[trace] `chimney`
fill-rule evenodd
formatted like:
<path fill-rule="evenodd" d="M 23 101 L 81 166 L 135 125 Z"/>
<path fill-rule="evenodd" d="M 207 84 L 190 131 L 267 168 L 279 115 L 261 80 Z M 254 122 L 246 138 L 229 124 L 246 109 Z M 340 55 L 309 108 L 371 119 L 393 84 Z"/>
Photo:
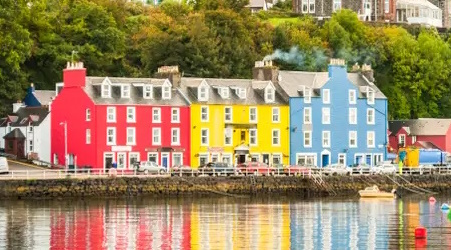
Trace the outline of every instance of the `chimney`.
<path fill-rule="evenodd" d="M 154 76 L 157 78 L 164 79 L 168 78 L 174 88 L 178 88 L 180 87 L 181 79 L 181 74 L 179 71 L 179 67 L 177 66 L 160 66 Z"/>
<path fill-rule="evenodd" d="M 360 67 L 358 63 L 355 63 L 352 67 L 352 71 L 350 71 L 355 73 L 356 72 L 360 72 Z"/>
<path fill-rule="evenodd" d="M 13 113 L 16 113 L 21 107 L 25 107 L 25 105 L 19 100 L 15 103 L 13 103 Z"/>
<path fill-rule="evenodd" d="M 85 69 L 82 62 L 67 62 L 67 66 L 66 67 L 63 71 L 63 80 L 64 84 L 63 88 L 81 87 L 85 87 L 86 77 L 86 67 Z"/>
<path fill-rule="evenodd" d="M 362 69 L 361 71 L 363 76 L 369 80 L 367 81 L 374 82 L 375 78 L 374 80 L 374 71 L 372 69 L 371 65 L 364 64 L 362 65 Z"/>
<path fill-rule="evenodd" d="M 256 61 L 253 70 L 253 78 L 254 80 L 267 81 L 271 81 L 274 83 L 278 83 L 279 71 L 278 67 L 274 66 L 271 60 L 265 60 L 263 61 Z"/>
<path fill-rule="evenodd" d="M 337 59 L 331 58 L 330 61 L 328 68 L 329 78 L 336 77 L 342 77 L 346 78 L 347 76 L 347 74 L 346 63 L 344 59 Z"/>

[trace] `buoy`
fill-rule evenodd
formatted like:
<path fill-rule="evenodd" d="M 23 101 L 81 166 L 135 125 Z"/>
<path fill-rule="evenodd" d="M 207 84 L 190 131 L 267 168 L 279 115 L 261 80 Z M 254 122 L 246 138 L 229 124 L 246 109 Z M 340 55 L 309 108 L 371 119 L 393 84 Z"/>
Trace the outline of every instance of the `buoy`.
<path fill-rule="evenodd" d="M 415 249 L 428 249 L 426 248 L 427 246 L 427 239 L 425 238 L 423 239 L 415 239 Z"/>
<path fill-rule="evenodd" d="M 431 196 L 429 199 L 430 204 L 431 203 L 435 203 L 436 201 L 436 199 L 435 198 Z"/>
<path fill-rule="evenodd" d="M 443 203 L 441 207 L 442 210 L 449 210 L 449 205 L 447 203 Z"/>
<path fill-rule="evenodd" d="M 427 237 L 427 233 L 426 228 L 422 227 L 417 227 L 415 230 L 415 238 L 418 239 L 423 239 Z"/>

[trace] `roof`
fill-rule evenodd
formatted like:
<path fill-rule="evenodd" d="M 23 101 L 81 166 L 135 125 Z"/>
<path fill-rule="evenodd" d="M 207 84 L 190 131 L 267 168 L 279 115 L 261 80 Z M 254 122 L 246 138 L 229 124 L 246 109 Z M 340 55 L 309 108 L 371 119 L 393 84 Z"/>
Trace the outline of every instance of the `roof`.
<path fill-rule="evenodd" d="M 291 97 L 298 97 L 300 96 L 299 92 L 303 86 L 312 89 L 321 89 L 329 80 L 329 72 L 315 72 L 293 71 L 279 71 L 280 78 L 279 84 L 284 91 Z M 375 92 L 375 99 L 386 99 L 385 95 L 378 89 L 376 85 L 369 81 L 360 73 L 347 73 L 347 76 L 350 82 L 358 88 L 365 87 L 371 87 Z M 362 91 L 359 96 L 361 97 L 363 96 Z M 315 95 L 318 96 L 319 92 Z M 315 94 L 313 92 L 313 97 Z"/>
<path fill-rule="evenodd" d="M 422 118 L 418 119 L 410 120 L 399 120 L 389 121 L 389 131 L 392 133 L 389 135 L 394 135 L 398 134 L 399 130 L 404 127 L 410 128 L 410 134 L 415 136 L 420 135 L 418 136 L 439 135 L 446 135 L 451 125 L 451 119 Z"/>
<path fill-rule="evenodd" d="M 21 139 L 25 139 L 25 137 L 19 128 L 16 128 L 10 132 L 3 137 L 5 139 L 14 139 L 18 138 Z"/>
<path fill-rule="evenodd" d="M 35 90 L 33 93 L 36 98 L 41 104 L 42 105 L 46 105 L 50 102 L 52 101 L 52 100 L 56 95 L 54 90 Z"/>
<path fill-rule="evenodd" d="M 406 4 L 409 5 L 425 7 L 434 10 L 440 10 L 440 8 L 430 2 L 426 0 L 398 0 L 397 3 L 397 7 L 399 8 L 398 6 Z"/>
<path fill-rule="evenodd" d="M 282 93 L 274 86 L 271 81 L 261 81 L 249 79 L 232 79 L 210 78 L 200 78 L 182 77 L 180 87 L 181 91 L 187 96 L 191 103 L 233 105 L 231 104 L 254 105 L 262 105 L 266 104 L 264 96 L 264 90 L 269 84 L 275 87 L 275 101 L 270 104 L 273 105 L 288 104 L 288 100 L 285 100 Z M 197 97 L 198 87 L 203 83 L 207 83 L 209 92 L 207 101 L 199 101 Z M 229 92 L 229 98 L 223 98 L 219 93 L 220 88 L 226 88 Z M 246 98 L 240 98 L 235 91 L 238 89 L 246 89 Z"/>
<path fill-rule="evenodd" d="M 0 127 L 5 127 L 9 124 L 13 127 L 18 127 L 27 126 L 31 123 L 34 126 L 38 126 L 42 123 L 49 113 L 48 108 L 44 106 L 39 107 L 22 107 L 15 113 L 9 115 L 5 118 L 1 120 Z"/>
<path fill-rule="evenodd" d="M 433 143 L 428 141 L 417 141 L 414 143 L 414 147 L 415 146 L 426 149 L 433 149 L 444 150 L 442 149 Z"/>
<path fill-rule="evenodd" d="M 112 77 L 86 77 L 86 86 L 84 89 L 90 98 L 97 104 L 108 104 L 131 105 L 163 105 L 180 106 L 189 105 L 189 102 L 178 89 L 171 88 L 171 99 L 162 99 L 162 85 L 166 82 L 170 83 L 167 79 L 147 78 L 134 78 Z M 112 95 L 111 98 L 101 98 L 101 84 L 107 81 L 111 86 L 111 91 Z M 145 99 L 143 96 L 143 86 L 153 86 L 153 99 Z M 126 85 L 130 86 L 130 98 L 121 98 L 121 85 Z"/>

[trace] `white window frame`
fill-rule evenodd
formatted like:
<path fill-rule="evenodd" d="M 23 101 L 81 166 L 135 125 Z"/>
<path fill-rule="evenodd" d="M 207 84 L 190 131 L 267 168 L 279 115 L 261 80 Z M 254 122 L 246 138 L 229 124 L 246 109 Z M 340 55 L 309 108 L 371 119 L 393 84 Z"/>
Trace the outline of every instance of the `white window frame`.
<path fill-rule="evenodd" d="M 258 130 L 256 129 L 249 129 L 249 145 L 252 146 L 258 146 Z M 254 142 L 256 143 L 252 143 L 252 138 L 254 138 Z M 253 134 L 252 136 L 252 132 L 255 132 L 254 136 Z"/>
<path fill-rule="evenodd" d="M 130 152 L 128 156 L 128 163 L 129 169 L 132 168 L 133 168 L 133 163 L 131 161 L 132 158 L 136 158 L 138 163 L 140 162 L 140 153 L 138 152 Z"/>
<path fill-rule="evenodd" d="M 375 131 L 367 131 L 367 147 L 370 148 L 375 148 Z M 370 143 L 370 139 L 372 135 L 372 143 Z"/>
<path fill-rule="evenodd" d="M 416 136 L 411 136 L 412 145 L 415 144 L 416 140 Z"/>
<path fill-rule="evenodd" d="M 200 132 L 201 131 L 200 135 L 201 137 L 201 146 L 208 146 L 209 144 L 209 129 L 207 128 L 201 128 Z M 203 139 L 204 135 L 203 136 L 203 131 L 207 131 L 206 132 L 205 138 L 206 140 L 204 143 Z"/>
<path fill-rule="evenodd" d="M 174 123 L 180 123 L 180 109 L 178 108 L 171 108 L 171 122 Z"/>
<path fill-rule="evenodd" d="M 258 111 L 257 107 L 250 107 L 249 110 L 249 122 L 252 123 L 257 123 L 258 121 Z M 255 119 L 252 119 L 252 114 L 251 110 L 255 110 Z"/>
<path fill-rule="evenodd" d="M 272 122 L 275 123 L 280 123 L 280 108 L 278 107 L 273 107 L 272 110 Z"/>
<path fill-rule="evenodd" d="M 131 93 L 131 89 L 130 85 L 121 85 L 121 98 L 130 98 L 131 94 L 130 91 Z"/>
<path fill-rule="evenodd" d="M 223 163 L 228 163 L 232 165 L 233 165 L 233 161 L 232 154 L 230 153 L 222 153 L 221 159 Z M 223 159 L 227 158 L 230 160 L 227 162 Z"/>
<path fill-rule="evenodd" d="M 111 98 L 111 85 L 107 84 L 101 84 L 101 97 L 104 98 Z"/>
<path fill-rule="evenodd" d="M 136 128 L 134 127 L 127 127 L 126 130 L 126 145 L 136 145 Z M 132 139 L 132 141 L 129 140 L 130 136 Z"/>
<path fill-rule="evenodd" d="M 107 136 L 106 140 L 107 138 L 106 142 L 106 145 L 116 145 L 116 128 L 114 127 L 107 127 L 107 131 L 106 136 L 107 134 L 106 138 Z M 109 142 L 109 131 L 113 131 L 112 136 L 112 140 L 113 141 Z"/>
<path fill-rule="evenodd" d="M 315 3 L 316 0 L 309 0 L 309 8 L 308 10 L 310 14 L 314 14 L 316 12 L 316 8 Z M 312 7 L 313 5 L 313 9 Z"/>
<path fill-rule="evenodd" d="M 127 123 L 135 123 L 136 121 L 136 108 L 134 107 L 127 107 Z M 131 118 L 130 116 L 131 114 Z"/>
<path fill-rule="evenodd" d="M 246 99 L 246 89 L 244 88 L 237 88 L 236 91 L 236 93 L 240 99 Z"/>
<path fill-rule="evenodd" d="M 230 92 L 228 87 L 223 87 L 219 88 L 219 90 L 220 94 L 223 99 L 228 99 L 230 96 Z"/>
<path fill-rule="evenodd" d="M 311 148 L 312 146 L 312 131 L 308 130 L 307 130 L 303 132 L 303 144 L 304 148 Z M 308 142 L 306 139 L 306 138 L 309 138 Z M 307 136 L 308 134 L 308 137 Z"/>
<path fill-rule="evenodd" d="M 157 128 L 152 128 L 152 145 L 161 145 L 161 128 L 159 127 L 155 127 Z M 155 136 L 158 135 L 158 137 Z M 155 140 L 156 139 L 158 140 Z"/>
<path fill-rule="evenodd" d="M 349 148 L 357 148 L 358 144 L 357 139 L 357 131 L 349 131 L 349 135 L 347 136 L 349 136 L 348 140 L 349 144 Z M 355 142 L 355 144 L 351 144 L 353 138 Z"/>
<path fill-rule="evenodd" d="M 367 104 L 375 104 L 375 92 L 372 88 L 368 87 L 367 88 Z"/>
<path fill-rule="evenodd" d="M 152 108 L 152 122 L 155 123 L 161 123 L 161 108 Z M 156 112 L 158 113 L 155 113 Z"/>
<path fill-rule="evenodd" d="M 91 121 L 91 111 L 88 107 L 86 110 L 86 121 Z"/>
<path fill-rule="evenodd" d="M 171 145 L 180 145 L 180 128 L 172 128 L 171 131 Z M 176 132 L 176 140 L 174 140 L 174 132 Z"/>
<path fill-rule="evenodd" d="M 301 9 L 302 13 L 308 13 L 309 9 L 309 0 L 302 0 L 302 2 Z"/>
<path fill-rule="evenodd" d="M 275 89 L 270 86 L 269 85 L 266 89 L 265 87 L 265 102 L 267 103 L 271 103 L 275 102 Z"/>
<path fill-rule="evenodd" d="M 151 85 L 144 85 L 143 88 L 143 98 L 146 99 L 153 99 L 153 86 Z"/>
<path fill-rule="evenodd" d="M 165 100 L 170 100 L 171 98 L 171 86 L 169 85 L 163 84 L 162 87 L 162 99 Z"/>
<path fill-rule="evenodd" d="M 330 89 L 323 89 L 322 91 L 323 93 L 322 98 L 323 104 L 330 104 Z"/>
<path fill-rule="evenodd" d="M 331 146 L 331 132 L 329 131 L 322 131 L 322 147 L 325 148 L 330 148 Z M 326 140 L 327 138 L 327 142 L 326 144 Z"/>
<path fill-rule="evenodd" d="M 233 111 L 232 106 L 228 106 L 224 107 L 224 121 L 227 122 L 232 122 L 233 120 Z M 228 109 L 231 112 L 227 112 Z M 229 117 L 229 118 L 226 117 L 230 116 Z"/>
<path fill-rule="evenodd" d="M 220 160 L 220 153 L 211 153 L 210 160 L 212 162 L 220 162 L 221 158 Z"/>
<path fill-rule="evenodd" d="M 404 134 L 400 134 L 398 137 L 398 144 L 401 144 L 401 141 L 403 141 L 402 146 L 405 147 L 406 143 L 406 135 Z M 400 139 L 403 138 L 403 140 Z"/>
<path fill-rule="evenodd" d="M 384 0 L 384 13 L 390 13 L 390 0 Z"/>
<path fill-rule="evenodd" d="M 304 87 L 304 103 L 311 103 L 312 93 L 311 89 L 307 88 Z"/>
<path fill-rule="evenodd" d="M 210 162 L 209 161 L 209 153 L 199 153 L 198 163 L 200 167 L 201 165 L 201 160 L 202 158 L 206 158 L 205 164 L 206 163 Z"/>
<path fill-rule="evenodd" d="M 317 166 L 317 154 L 315 153 L 296 153 L 296 164 L 298 164 L 301 157 L 302 158 L 303 158 L 305 162 L 305 164 L 309 164 L 308 161 L 309 158 L 313 158 L 313 162 L 311 164 L 315 166 Z"/>
<path fill-rule="evenodd" d="M 346 162 L 347 154 L 345 153 L 338 153 L 337 163 L 340 164 L 340 158 L 343 157 L 343 165 L 346 166 Z"/>
<path fill-rule="evenodd" d="M 112 123 L 116 122 L 116 107 L 107 107 L 107 121 L 108 123 Z M 111 114 L 111 119 L 110 117 Z"/>
<path fill-rule="evenodd" d="M 349 124 L 357 124 L 357 108 L 349 108 Z"/>
<path fill-rule="evenodd" d="M 374 125 L 375 123 L 375 109 L 373 108 L 368 108 L 367 111 L 367 124 Z M 372 113 L 372 115 L 369 114 Z M 372 118 L 372 119 L 369 118 L 373 117 Z"/>
<path fill-rule="evenodd" d="M 201 101 L 207 101 L 209 98 L 208 87 L 206 86 L 200 86 L 198 89 L 198 100 Z"/>
<path fill-rule="evenodd" d="M 91 130 L 90 129 L 86 129 L 86 144 L 91 144 Z"/>
<path fill-rule="evenodd" d="M 342 9 L 342 0 L 333 0 L 333 4 L 332 2 L 333 6 L 332 6 L 333 8 L 333 12 L 335 12 Z"/>
<path fill-rule="evenodd" d="M 159 164 L 159 154 L 156 152 L 148 152 L 147 155 L 147 159 L 145 160 L 150 161 L 151 156 L 152 157 L 155 157 L 155 162 L 158 166 Z"/>
<path fill-rule="evenodd" d="M 199 118 L 201 118 L 201 122 L 208 122 L 209 120 L 209 107 L 207 106 L 202 106 L 200 107 L 201 111 L 200 113 L 201 117 Z M 203 112 L 205 108 L 206 113 L 206 117 L 204 120 L 203 116 Z"/>
<path fill-rule="evenodd" d="M 357 98 L 356 93 L 357 95 L 356 90 L 352 89 L 350 89 L 348 94 L 349 96 L 348 95 L 349 100 L 349 104 L 356 104 L 356 102 Z"/>
<path fill-rule="evenodd" d="M 224 145 L 227 146 L 232 146 L 233 144 L 233 130 L 232 128 L 226 128 L 224 131 Z M 227 130 L 229 129 L 231 132 L 230 136 L 227 135 Z M 228 144 L 227 139 L 228 138 L 230 138 L 230 142 Z"/>
<path fill-rule="evenodd" d="M 175 160 L 176 156 L 179 156 L 180 158 L 180 165 L 183 165 L 183 153 L 179 152 L 176 152 L 172 153 L 172 166 L 175 166 Z"/>
<path fill-rule="evenodd" d="M 330 113 L 330 108 L 328 107 L 323 107 L 322 110 L 322 124 L 330 124 L 331 120 Z"/>
<path fill-rule="evenodd" d="M 310 107 L 304 107 L 303 114 L 303 124 L 312 124 L 312 108 Z M 306 117 L 309 117 L 309 120 L 306 119 Z"/>
<path fill-rule="evenodd" d="M 273 166 L 275 165 L 274 160 L 275 159 L 277 159 L 278 158 L 280 163 L 278 164 L 283 164 L 283 160 L 282 155 L 281 153 L 274 153 L 272 154 L 271 165 Z"/>
<path fill-rule="evenodd" d="M 271 134 L 271 142 L 272 146 L 280 146 L 281 144 L 281 140 L 280 129 L 272 129 Z M 274 136 L 274 132 L 277 132 L 277 137 Z M 277 138 L 277 142 L 275 145 L 274 140 L 276 138 Z"/>

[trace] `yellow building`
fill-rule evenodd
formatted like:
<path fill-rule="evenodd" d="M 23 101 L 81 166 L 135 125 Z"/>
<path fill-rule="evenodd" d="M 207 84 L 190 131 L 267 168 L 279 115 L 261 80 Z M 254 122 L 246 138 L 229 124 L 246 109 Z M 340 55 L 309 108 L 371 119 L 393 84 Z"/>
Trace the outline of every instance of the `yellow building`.
<path fill-rule="evenodd" d="M 208 162 L 227 162 L 235 165 L 247 161 L 263 162 L 273 166 L 281 164 L 285 165 L 289 164 L 289 110 L 288 101 L 271 80 L 220 79 L 182 78 L 180 84 L 181 89 L 191 103 L 191 167 L 197 167 Z"/>

